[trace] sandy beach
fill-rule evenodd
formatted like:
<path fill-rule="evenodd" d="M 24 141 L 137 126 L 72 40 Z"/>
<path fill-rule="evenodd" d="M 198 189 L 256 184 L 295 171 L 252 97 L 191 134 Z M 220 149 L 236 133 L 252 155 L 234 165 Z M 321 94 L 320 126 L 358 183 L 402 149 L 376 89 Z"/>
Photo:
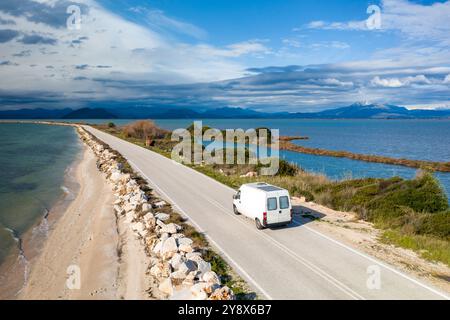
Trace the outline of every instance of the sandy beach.
<path fill-rule="evenodd" d="M 75 168 L 75 177 L 80 186 L 78 193 L 65 212 L 56 223 L 44 245 L 42 251 L 32 263 L 30 275 L 26 284 L 19 295 L 18 299 L 117 299 L 117 293 L 119 266 L 118 248 L 119 240 L 116 218 L 112 209 L 114 199 L 111 187 L 96 167 L 96 158 L 91 150 L 84 146 L 82 159 Z M 79 270 L 79 290 L 75 281 L 70 290 L 66 284 L 69 277 L 68 270 Z"/>

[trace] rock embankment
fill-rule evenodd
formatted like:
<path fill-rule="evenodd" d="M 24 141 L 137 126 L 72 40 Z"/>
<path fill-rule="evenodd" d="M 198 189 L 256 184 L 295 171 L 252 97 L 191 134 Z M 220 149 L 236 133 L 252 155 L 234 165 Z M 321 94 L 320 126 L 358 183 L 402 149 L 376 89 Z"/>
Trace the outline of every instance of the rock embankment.
<path fill-rule="evenodd" d="M 79 125 L 78 132 L 81 138 L 94 152 L 98 158 L 97 165 L 100 171 L 104 172 L 108 180 L 112 183 L 116 198 L 114 205 L 114 210 L 118 220 L 123 221 L 132 231 L 143 247 L 149 260 L 147 273 L 150 277 L 151 284 L 147 291 L 152 299 L 194 299 L 227 300 L 235 299 L 231 289 L 222 285 L 219 277 L 211 268 L 211 264 L 202 258 L 202 254 L 194 244 L 194 241 L 183 234 L 183 227 L 177 224 L 169 222 L 171 215 L 159 210 L 168 204 L 155 196 L 149 197 L 132 175 L 123 171 L 124 164 L 118 160 L 120 155 L 94 137 Z"/>

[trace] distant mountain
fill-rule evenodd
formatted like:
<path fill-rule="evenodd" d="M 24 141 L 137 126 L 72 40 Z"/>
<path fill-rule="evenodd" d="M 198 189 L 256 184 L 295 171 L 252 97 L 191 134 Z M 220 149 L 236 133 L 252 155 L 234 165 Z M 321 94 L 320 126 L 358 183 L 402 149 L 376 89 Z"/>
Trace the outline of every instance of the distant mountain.
<path fill-rule="evenodd" d="M 202 113 L 201 116 L 203 118 L 239 118 L 243 119 L 254 118 L 264 118 L 269 114 L 256 111 L 249 109 L 238 108 L 224 107 L 225 108 L 214 109 L 208 110 Z"/>
<path fill-rule="evenodd" d="M 113 119 L 117 118 L 117 116 L 104 109 L 100 108 L 95 109 L 91 108 L 83 108 L 73 111 L 72 111 L 62 116 L 62 119 Z"/>
<path fill-rule="evenodd" d="M 117 118 L 122 119 L 403 119 L 450 118 L 450 110 L 409 110 L 403 107 L 387 104 L 354 103 L 350 106 L 309 113 L 297 113 L 281 112 L 275 113 L 261 112 L 250 109 L 226 107 L 214 109 L 204 109 L 204 111 L 198 111 L 188 108 L 178 107 L 156 106 L 149 107 L 143 106 L 118 106 L 106 107 L 108 106 L 84 108 L 76 110 L 68 109 L 53 110 L 41 109 L 27 109 L 0 111 L 0 119 L 113 119 Z"/>
<path fill-rule="evenodd" d="M 392 105 L 384 104 L 376 104 L 356 103 L 346 107 L 340 108 L 322 111 L 322 112 L 315 113 L 315 116 L 319 118 L 343 118 L 351 119 L 353 118 L 364 119 L 383 118 L 381 119 L 390 118 L 410 118 L 412 117 L 409 110 L 405 108 Z"/>
<path fill-rule="evenodd" d="M 10 110 L 0 111 L 0 119 L 57 119 L 61 118 L 68 113 L 74 111 L 68 108 L 64 109 L 51 109 L 53 110 L 47 109 L 38 108 L 36 109 L 28 109 Z"/>

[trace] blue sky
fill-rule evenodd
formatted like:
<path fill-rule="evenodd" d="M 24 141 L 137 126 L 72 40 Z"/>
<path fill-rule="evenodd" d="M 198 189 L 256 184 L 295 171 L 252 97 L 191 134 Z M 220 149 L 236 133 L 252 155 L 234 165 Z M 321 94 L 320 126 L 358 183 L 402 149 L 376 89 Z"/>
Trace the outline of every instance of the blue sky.
<path fill-rule="evenodd" d="M 204 108 L 228 106 L 237 106 L 269 111 L 312 111 L 347 105 L 357 101 L 398 104 L 412 108 L 450 108 L 450 1 L 429 1 L 387 0 L 374 1 L 354 0 L 299 1 L 239 0 L 22 0 L 11 1 L 1 0 L 0 8 L 0 109 L 45 107 L 54 108 L 90 106 L 123 101 L 130 105 Z M 81 29 L 67 29 L 66 20 L 71 15 L 66 12 L 68 5 L 77 5 L 81 11 Z M 380 7 L 381 26 L 370 30 L 365 23 L 369 16 L 367 9 L 371 4 Z"/>

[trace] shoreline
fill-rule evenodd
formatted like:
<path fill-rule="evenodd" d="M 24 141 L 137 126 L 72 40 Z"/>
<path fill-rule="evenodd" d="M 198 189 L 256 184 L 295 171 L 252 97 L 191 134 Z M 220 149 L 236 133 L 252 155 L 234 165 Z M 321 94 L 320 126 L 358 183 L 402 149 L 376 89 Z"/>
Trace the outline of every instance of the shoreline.
<path fill-rule="evenodd" d="M 115 226 L 115 220 L 112 211 L 112 191 L 96 167 L 96 160 L 94 154 L 82 143 L 81 156 L 73 168 L 74 177 L 79 186 L 74 198 L 59 216 L 51 215 L 52 221 L 48 236 L 45 240 L 39 253 L 31 262 L 31 269 L 28 280 L 18 294 L 18 299 L 92 299 L 98 296 L 105 299 L 115 298 L 115 284 L 117 264 L 117 235 L 113 228 L 111 232 L 102 231 L 104 221 L 111 226 Z M 66 285 L 68 275 L 67 271 L 70 266 L 79 266 L 81 273 L 81 290 L 69 290 Z"/>
<path fill-rule="evenodd" d="M 122 156 L 89 134 L 78 124 L 66 124 L 75 128 L 82 143 L 82 158 L 75 170 L 75 176 L 80 188 L 75 198 L 52 228 L 40 254 L 33 262 L 28 280 L 18 295 L 18 300 L 64 300 L 169 299 L 182 293 L 184 298 L 223 300 L 235 299 L 233 293 L 227 286 L 221 286 L 219 277 L 211 268 L 211 264 L 202 258 L 204 248 L 196 248 L 193 241 L 181 232 L 186 226 L 172 223 L 166 224 L 167 217 L 176 220 L 178 216 L 165 204 L 165 212 L 172 212 L 173 216 L 156 212 L 161 218 L 154 216 L 155 203 L 165 203 L 153 193 L 145 194 L 150 190 L 143 180 L 133 172 L 125 173 L 131 167 Z M 189 265 L 196 268 L 187 275 L 184 270 L 179 269 L 182 265 L 173 266 L 166 260 L 174 255 L 187 260 L 190 253 L 192 259 Z M 176 245 L 177 249 L 170 247 L 168 252 L 155 251 L 166 241 Z M 59 123 L 44 123 L 40 124 L 62 125 Z M 163 272 L 156 272 L 164 264 Z M 187 278 L 181 285 L 181 276 Z M 193 233 L 188 227 L 187 233 Z"/>
<path fill-rule="evenodd" d="M 77 139 L 80 149 L 72 161 L 67 167 L 64 174 L 63 182 L 60 187 L 60 194 L 53 204 L 44 210 L 41 217 L 35 221 L 31 227 L 23 233 L 19 235 L 13 230 L 6 228 L 5 229 L 10 232 L 16 243 L 16 247 L 11 248 L 11 253 L 0 266 L 0 283 L 2 287 L 0 294 L 0 300 L 5 299 L 17 299 L 27 282 L 33 264 L 39 257 L 44 247 L 49 235 L 74 200 L 79 191 L 80 185 L 75 176 L 75 172 L 82 162 L 83 144 Z"/>

